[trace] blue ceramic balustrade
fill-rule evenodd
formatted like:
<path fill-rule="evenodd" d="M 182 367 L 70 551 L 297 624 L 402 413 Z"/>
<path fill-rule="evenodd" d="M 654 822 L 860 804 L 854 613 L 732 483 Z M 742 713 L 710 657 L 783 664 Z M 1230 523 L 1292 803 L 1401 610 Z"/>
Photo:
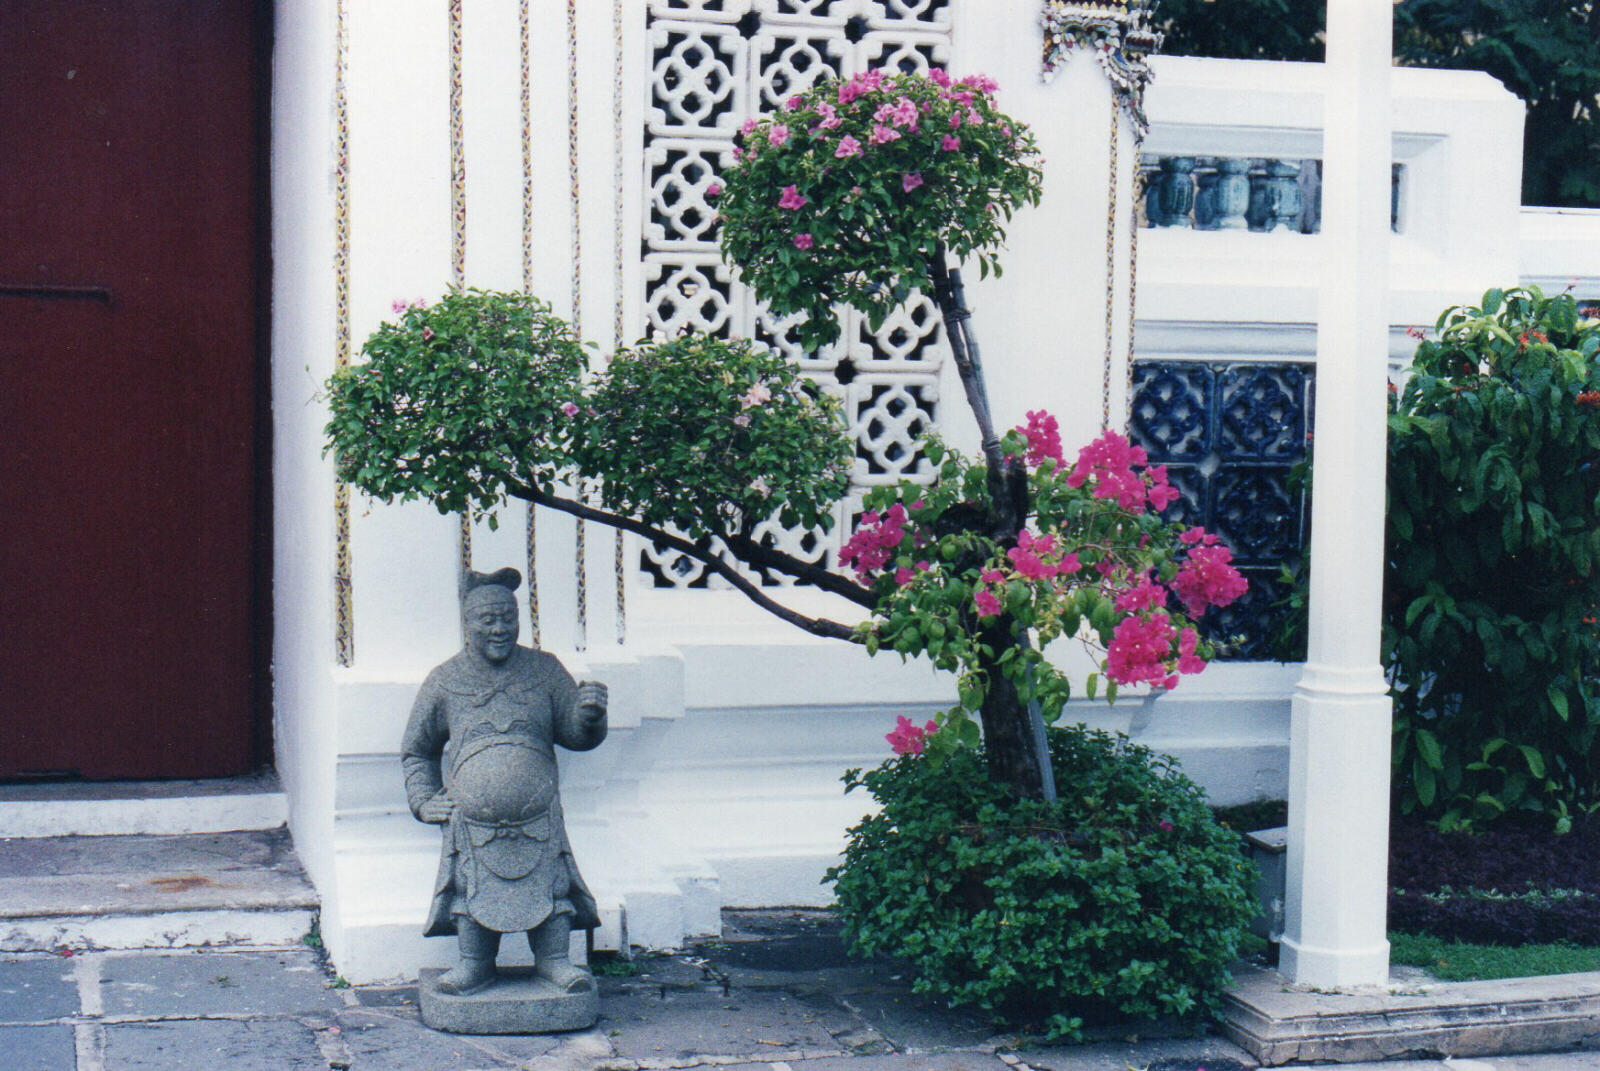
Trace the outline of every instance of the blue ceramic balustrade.
<path fill-rule="evenodd" d="M 1208 638 L 1229 645 L 1224 657 L 1251 660 L 1270 656 L 1273 638 L 1283 626 L 1283 611 L 1274 606 L 1286 596 L 1279 578 L 1279 566 L 1299 555 L 1306 536 L 1306 504 L 1289 479 L 1290 469 L 1305 456 L 1309 437 L 1314 374 L 1311 365 L 1288 362 L 1211 362 L 1184 360 L 1144 360 L 1134 363 L 1131 435 L 1156 464 L 1164 464 L 1180 497 L 1166 511 L 1167 518 L 1213 531 L 1231 548 L 1238 566 L 1251 585 L 1248 595 L 1226 610 L 1211 612 L 1200 621 Z"/>
<path fill-rule="evenodd" d="M 1310 234 L 1320 230 L 1321 160 L 1289 160 L 1268 158 L 1146 155 L 1140 163 L 1145 176 L 1144 226 L 1156 228 L 1191 228 L 1199 230 L 1249 230 L 1257 232 L 1282 231 Z M 1392 227 L 1400 229 L 1402 166 L 1394 165 L 1392 183 Z"/>

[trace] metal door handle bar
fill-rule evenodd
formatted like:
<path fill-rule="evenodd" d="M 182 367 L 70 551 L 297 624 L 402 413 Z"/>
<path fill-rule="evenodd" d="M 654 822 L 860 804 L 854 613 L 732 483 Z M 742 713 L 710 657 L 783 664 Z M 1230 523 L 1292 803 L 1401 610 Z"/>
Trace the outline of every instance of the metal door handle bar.
<path fill-rule="evenodd" d="M 67 286 L 32 284 L 0 284 L 0 297 L 16 297 L 23 298 L 85 300 L 94 301 L 110 305 L 112 298 L 111 290 L 104 286 L 82 285 Z"/>

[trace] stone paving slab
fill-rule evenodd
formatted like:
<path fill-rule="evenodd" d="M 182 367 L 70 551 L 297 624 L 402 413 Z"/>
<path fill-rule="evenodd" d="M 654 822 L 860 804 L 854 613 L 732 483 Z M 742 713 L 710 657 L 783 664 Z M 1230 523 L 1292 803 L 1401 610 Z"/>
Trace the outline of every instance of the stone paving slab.
<path fill-rule="evenodd" d="M 923 1054 L 895 1054 L 782 1062 L 791 1071 L 1013 1071 L 1012 1066 L 994 1054 L 965 1052 Z M 774 1071 L 774 1062 L 730 1065 L 725 1071 Z"/>
<path fill-rule="evenodd" d="M 8 1071 L 74 1071 L 76 1064 L 74 1028 L 68 1025 L 46 1026 L 12 1026 L 0 1027 L 0 1065 Z"/>
<path fill-rule="evenodd" d="M 1130 1068 L 1152 1071 L 1244 1071 L 1258 1067 L 1257 1062 L 1244 1050 L 1220 1038 L 1143 1040 L 1019 1050 L 1013 1056 L 1034 1071 L 1126 1071 Z"/>
<path fill-rule="evenodd" d="M 0 841 L 0 918 L 30 918 L 74 915 L 143 914 L 199 909 L 312 908 L 319 902 L 292 850 L 287 830 L 188 835 L 26 838 Z"/>
<path fill-rule="evenodd" d="M 105 1071 L 329 1071 L 329 1063 L 322 1053 L 312 1030 L 301 1023 L 283 1019 L 235 1020 L 200 1019 L 180 1021 L 112 1024 L 105 1026 Z"/>
<path fill-rule="evenodd" d="M 421 1026 L 414 1009 L 393 1008 L 373 1009 L 350 1009 L 338 1017 L 339 1038 L 352 1059 L 351 1071 L 423 1071 L 471 1071 L 519 1067 L 552 1053 L 562 1045 L 561 1036 L 512 1037 L 468 1037 L 441 1033 Z"/>
<path fill-rule="evenodd" d="M 845 1054 L 840 1044 L 828 1031 L 819 1010 L 807 1002 L 781 992 L 745 991 L 724 996 L 719 992 L 667 990 L 665 996 L 640 993 L 619 994 L 603 1000 L 597 1029 L 608 1039 L 620 1057 L 661 1066 L 683 1066 L 694 1058 L 735 1056 L 770 1052 L 774 1060 Z"/>
<path fill-rule="evenodd" d="M 72 959 L 52 956 L 48 958 L 20 959 L 6 963 L 0 971 L 0 1022 L 15 1023 L 39 1022 L 70 1017 L 78 1011 L 79 998 L 74 965 Z"/>
<path fill-rule="evenodd" d="M 307 949 L 278 952 L 212 954 L 185 952 L 166 954 L 109 954 L 101 957 L 101 1000 L 105 1016 L 137 1018 L 275 1015 L 279 1016 L 330 1015 L 346 1007 L 338 991 L 330 988 L 328 978 L 316 954 Z"/>

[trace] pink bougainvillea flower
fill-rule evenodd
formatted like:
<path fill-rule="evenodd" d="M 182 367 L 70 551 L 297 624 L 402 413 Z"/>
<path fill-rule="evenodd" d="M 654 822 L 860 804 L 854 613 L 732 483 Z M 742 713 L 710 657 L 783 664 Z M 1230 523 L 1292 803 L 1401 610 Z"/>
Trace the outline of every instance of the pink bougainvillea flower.
<path fill-rule="evenodd" d="M 402 314 L 411 307 L 407 301 L 400 299 L 394 299 L 391 304 L 392 313 L 397 315 Z"/>
<path fill-rule="evenodd" d="M 757 120 L 753 118 L 748 118 L 741 126 L 740 131 L 741 135 L 748 136 L 755 131 L 758 124 Z"/>
<path fill-rule="evenodd" d="M 957 84 L 961 86 L 971 87 L 986 95 L 993 95 L 999 88 L 998 83 L 992 78 L 984 74 L 980 73 L 962 78 Z"/>
<path fill-rule="evenodd" d="M 943 68 L 933 67 L 928 70 L 927 75 L 928 79 L 937 85 L 948 88 L 951 84 L 951 80 L 947 72 Z"/>
<path fill-rule="evenodd" d="M 894 574 L 894 578 L 897 585 L 901 587 L 906 587 L 912 582 L 915 576 L 915 572 L 911 567 L 902 566 L 897 568 Z"/>
<path fill-rule="evenodd" d="M 787 99 L 785 103 L 786 109 L 792 111 L 797 109 L 804 103 L 804 99 L 802 95 L 796 94 Z"/>
<path fill-rule="evenodd" d="M 825 102 L 820 102 L 817 106 L 817 112 L 822 118 L 818 125 L 818 129 L 830 130 L 839 127 L 842 121 L 838 118 L 836 110 L 832 104 Z"/>
<path fill-rule="evenodd" d="M 707 186 L 705 192 L 707 197 L 718 197 L 722 191 L 722 187 L 719 183 L 713 182 Z"/>
<path fill-rule="evenodd" d="M 871 575 L 884 567 L 905 537 L 905 526 L 908 516 L 905 507 L 896 502 L 881 516 L 875 511 L 864 512 L 856 531 L 840 550 L 839 559 L 841 565 L 851 567 L 863 582 Z"/>
<path fill-rule="evenodd" d="M 953 130 L 957 129 L 962 125 L 963 115 L 959 112 L 955 112 L 950 116 L 949 123 L 949 127 Z"/>
<path fill-rule="evenodd" d="M 733 417 L 732 423 L 741 428 L 749 427 L 751 420 L 751 415 L 747 412 L 742 412 Z"/>
<path fill-rule="evenodd" d="M 1059 469 L 1064 463 L 1057 419 L 1047 411 L 1027 411 L 1027 423 L 1016 428 L 1026 438 L 1028 445 L 1025 459 L 1028 465 L 1036 467 L 1046 460 L 1053 460 Z"/>
<path fill-rule="evenodd" d="M 1157 611 L 1146 617 L 1128 616 L 1114 628 L 1112 640 L 1107 649 L 1107 674 L 1113 680 L 1123 684 L 1147 683 L 1163 688 L 1168 687 L 1169 672 L 1165 664 L 1177 635 L 1166 612 Z"/>
<path fill-rule="evenodd" d="M 1150 508 L 1159 513 L 1173 502 L 1181 498 L 1181 493 L 1168 482 L 1166 466 L 1151 466 L 1145 472 L 1151 483 L 1147 495 Z"/>
<path fill-rule="evenodd" d="M 769 129 L 768 138 L 769 144 L 776 147 L 786 144 L 790 136 L 789 128 L 785 124 L 777 123 Z"/>
<path fill-rule="evenodd" d="M 948 134 L 943 137 L 941 144 L 941 148 L 945 151 L 959 151 L 961 144 L 960 138 L 952 134 Z"/>
<path fill-rule="evenodd" d="M 1001 605 L 994 593 L 986 588 L 978 590 L 974 596 L 974 602 L 980 617 L 990 617 L 999 615 L 1001 611 Z"/>
<path fill-rule="evenodd" d="M 814 245 L 814 238 L 808 231 L 794 235 L 793 242 L 794 246 L 801 250 L 810 250 Z"/>
<path fill-rule="evenodd" d="M 1172 832 L 1174 828 L 1173 824 L 1169 821 L 1164 819 L 1157 823 L 1159 829 L 1163 832 Z M 1204 1071 L 1204 1069 L 1202 1068 L 1197 1071 Z"/>
<path fill-rule="evenodd" d="M 920 171 L 904 173 L 901 184 L 903 192 L 909 193 L 925 183 Z"/>
<path fill-rule="evenodd" d="M 431 341 L 436 335 L 430 327 L 424 326 L 421 332 L 421 336 L 424 341 Z"/>
<path fill-rule="evenodd" d="M 924 726 L 919 727 L 904 715 L 899 715 L 894 730 L 886 735 L 886 740 L 896 755 L 922 755 L 925 746 L 926 738 L 938 731 L 937 723 L 930 720 Z"/>
<path fill-rule="evenodd" d="M 1197 655 L 1198 635 L 1193 627 L 1185 627 L 1180 633 L 1178 645 L 1178 668 L 1181 673 L 1194 674 L 1201 672 L 1206 668 L 1207 663 Z"/>
<path fill-rule="evenodd" d="M 786 210 L 796 210 L 808 203 L 808 199 L 798 192 L 796 185 L 790 185 L 782 189 L 780 198 L 777 206 Z"/>
<path fill-rule="evenodd" d="M 568 401 L 561 404 L 560 409 L 567 417 L 574 417 L 579 413 L 580 409 L 575 403 Z"/>
<path fill-rule="evenodd" d="M 843 159 L 858 155 L 862 152 L 862 147 L 859 141 L 853 136 L 847 134 L 842 137 L 834 154 L 836 158 Z"/>
<path fill-rule="evenodd" d="M 761 477 L 757 477 L 750 482 L 749 487 L 752 492 L 762 496 L 766 496 L 770 494 L 770 488 L 766 481 Z"/>
<path fill-rule="evenodd" d="M 1142 609 L 1159 609 L 1166 605 L 1168 594 L 1165 588 L 1156 583 L 1147 573 L 1137 585 L 1121 592 L 1117 597 L 1114 604 L 1116 610 L 1121 613 L 1130 614 Z"/>
<path fill-rule="evenodd" d="M 880 145 L 899 140 L 901 135 L 898 130 L 892 128 L 876 122 L 868 140 L 871 145 Z"/>
<path fill-rule="evenodd" d="M 1005 574 L 999 569 L 991 568 L 985 570 L 980 573 L 980 580 L 986 584 L 997 584 L 1004 583 L 1005 579 Z"/>
<path fill-rule="evenodd" d="M 1082 448 L 1076 463 L 1065 479 L 1069 487 L 1077 488 L 1092 480 L 1092 492 L 1095 497 L 1115 500 L 1121 507 L 1134 513 L 1143 513 L 1147 497 L 1144 479 L 1132 469 L 1136 466 L 1142 466 L 1149 460 L 1146 452 L 1113 430 L 1107 430 L 1102 436 Z"/>
<path fill-rule="evenodd" d="M 919 112 L 914 102 L 905 97 L 900 97 L 888 116 L 895 126 L 908 128 L 914 133 L 917 129 Z"/>
<path fill-rule="evenodd" d="M 1248 583 L 1231 564 L 1231 551 L 1225 546 L 1213 544 L 1192 547 L 1172 583 L 1173 592 L 1180 598 L 1191 617 L 1199 618 L 1211 607 L 1225 607 L 1247 592 Z"/>
<path fill-rule="evenodd" d="M 772 396 L 770 389 L 763 383 L 756 383 L 750 387 L 740 399 L 741 407 L 747 409 L 764 403 L 770 400 Z"/>

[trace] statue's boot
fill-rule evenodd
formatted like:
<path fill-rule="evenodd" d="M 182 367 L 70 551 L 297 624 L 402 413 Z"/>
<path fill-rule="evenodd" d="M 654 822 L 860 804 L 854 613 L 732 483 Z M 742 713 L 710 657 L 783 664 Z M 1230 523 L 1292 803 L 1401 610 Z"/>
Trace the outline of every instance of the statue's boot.
<path fill-rule="evenodd" d="M 589 971 L 571 963 L 569 953 L 571 926 L 570 915 L 559 915 L 551 918 L 529 933 L 529 943 L 535 957 L 535 974 L 565 993 L 580 993 L 594 990 L 594 981 Z"/>
<path fill-rule="evenodd" d="M 452 995 L 466 995 L 480 991 L 496 979 L 495 961 L 500 941 L 500 933 L 490 930 L 463 916 L 457 916 L 458 944 L 461 955 L 461 963 L 439 977 L 436 987 L 439 992 Z"/>

